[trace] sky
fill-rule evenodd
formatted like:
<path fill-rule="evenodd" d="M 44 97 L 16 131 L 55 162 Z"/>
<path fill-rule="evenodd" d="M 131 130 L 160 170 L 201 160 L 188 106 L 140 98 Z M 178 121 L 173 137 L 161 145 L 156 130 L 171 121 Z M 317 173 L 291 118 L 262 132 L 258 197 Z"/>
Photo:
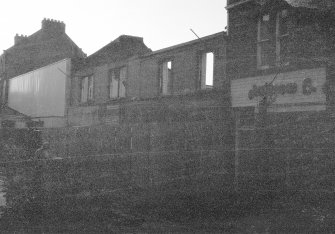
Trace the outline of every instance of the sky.
<path fill-rule="evenodd" d="M 226 0 L 171 0 L 167 1 L 159 0 L 67 0 L 16 0 L 14 1 L 2 1 L 1 6 L 2 10 L 0 20 L 0 52 L 14 45 L 14 37 L 16 33 L 26 35 L 30 35 L 40 29 L 43 18 L 48 18 L 63 21 L 66 25 L 66 32 L 79 47 L 88 55 L 92 54 L 122 34 L 143 37 L 145 44 L 153 50 L 157 50 L 192 40 L 196 39 L 196 36 L 189 30 L 192 29 L 201 37 L 219 32 L 224 31 L 227 23 L 226 7 Z"/>

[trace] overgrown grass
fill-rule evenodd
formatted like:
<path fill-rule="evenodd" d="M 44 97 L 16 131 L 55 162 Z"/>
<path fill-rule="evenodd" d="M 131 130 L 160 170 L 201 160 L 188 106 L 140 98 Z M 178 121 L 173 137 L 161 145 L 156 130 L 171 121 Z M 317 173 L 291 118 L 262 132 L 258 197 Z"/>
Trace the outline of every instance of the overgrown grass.
<path fill-rule="evenodd" d="M 286 192 L 267 193 L 208 191 L 203 193 L 193 193 L 178 191 L 164 191 L 156 188 L 146 190 L 136 189 L 130 190 L 126 193 L 122 192 L 118 193 L 83 197 L 62 198 L 50 200 L 48 204 L 43 205 L 39 203 L 28 203 L 21 207 L 19 211 L 12 208 L 6 210 L 0 221 L 2 232 L 20 232 L 29 233 L 44 232 L 48 233 L 95 232 L 132 231 L 159 231 L 164 227 L 163 231 L 200 231 L 249 232 L 253 230 L 257 233 L 274 232 L 292 232 L 296 233 L 313 232 L 328 232 L 335 228 L 335 207 L 333 194 L 327 194 Z"/>
<path fill-rule="evenodd" d="M 302 192 L 278 190 L 270 192 L 254 192 L 250 190 L 236 192 L 224 190 L 219 185 L 211 186 L 195 181 L 174 182 L 174 184 L 154 184 L 144 187 L 137 187 L 127 171 L 128 160 L 90 161 L 86 160 L 75 162 L 65 160 L 60 162 L 50 162 L 44 163 L 31 161 L 19 165 L 11 165 L 5 168 L 6 175 L 5 188 L 8 206 L 4 208 L 0 223 L 0 231 L 10 233 L 18 232 L 25 233 L 59 233 L 136 232 L 233 232 L 242 233 L 251 231 L 256 233 L 277 232 L 281 233 L 294 232 L 328 232 L 334 228 L 335 212 L 335 198 L 333 193 Z M 187 176 L 186 180 L 192 179 Z"/>

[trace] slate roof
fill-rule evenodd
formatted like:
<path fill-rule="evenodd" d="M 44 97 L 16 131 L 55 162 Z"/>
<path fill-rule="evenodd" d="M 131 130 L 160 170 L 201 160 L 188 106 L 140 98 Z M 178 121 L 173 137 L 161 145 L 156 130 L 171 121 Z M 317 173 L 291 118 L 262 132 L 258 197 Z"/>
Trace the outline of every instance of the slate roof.
<path fill-rule="evenodd" d="M 42 29 L 41 29 L 30 35 L 25 37 L 22 42 L 17 45 L 14 45 L 7 49 L 6 50 L 7 53 L 12 53 L 10 52 L 20 50 L 23 48 L 36 45 L 47 42 L 55 40 L 60 40 L 66 42 L 68 42 L 73 45 L 73 47 L 77 49 L 78 55 L 79 53 L 81 57 L 86 57 L 85 53 L 81 50 L 71 38 L 65 33 L 57 35 L 51 35 L 47 32 L 46 32 Z"/>
<path fill-rule="evenodd" d="M 0 77 L 5 76 L 9 79 L 47 65 L 65 58 L 70 58 L 74 60 L 79 60 L 85 58 L 86 54 L 81 50 L 65 32 L 65 24 L 59 22 L 54 20 L 43 19 L 41 29 L 28 36 L 20 35 L 17 34 L 14 38 L 14 45 L 4 51 L 0 56 L 5 59 L 6 66 L 0 67 Z"/>

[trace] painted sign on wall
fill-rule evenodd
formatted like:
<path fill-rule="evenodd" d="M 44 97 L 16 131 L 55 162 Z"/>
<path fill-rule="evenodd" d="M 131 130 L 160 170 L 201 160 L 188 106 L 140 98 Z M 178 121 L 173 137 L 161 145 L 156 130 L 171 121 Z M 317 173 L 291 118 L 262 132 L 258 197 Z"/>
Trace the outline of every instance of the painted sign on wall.
<path fill-rule="evenodd" d="M 237 107 L 258 106 L 260 101 L 265 95 L 271 99 L 271 105 L 269 105 L 269 111 L 298 111 L 321 110 L 325 110 L 326 96 L 323 91 L 323 87 L 326 81 L 326 68 L 318 68 L 316 69 L 308 69 L 278 74 L 274 80 L 275 74 L 264 76 L 246 78 L 234 80 L 231 83 L 232 106 Z M 270 82 L 274 79 L 273 83 Z"/>

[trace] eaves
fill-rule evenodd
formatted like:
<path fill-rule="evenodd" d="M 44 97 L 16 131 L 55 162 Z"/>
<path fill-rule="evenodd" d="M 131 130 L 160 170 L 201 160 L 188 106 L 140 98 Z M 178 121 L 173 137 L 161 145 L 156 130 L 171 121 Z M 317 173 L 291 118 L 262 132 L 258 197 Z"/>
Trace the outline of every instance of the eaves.
<path fill-rule="evenodd" d="M 255 0 L 241 0 L 243 1 L 239 1 L 239 2 L 227 5 L 226 8 L 228 10 L 234 7 L 244 4 Z"/>
<path fill-rule="evenodd" d="M 199 44 L 203 46 L 207 46 L 208 43 L 212 40 L 217 38 L 221 38 L 226 41 L 227 37 L 227 35 L 226 31 L 222 31 L 220 32 L 197 39 L 179 44 L 165 48 L 158 50 L 150 52 L 141 56 L 143 58 L 157 55 L 177 50 L 178 49 L 186 48 L 189 46 L 193 46 L 197 44 Z"/>

